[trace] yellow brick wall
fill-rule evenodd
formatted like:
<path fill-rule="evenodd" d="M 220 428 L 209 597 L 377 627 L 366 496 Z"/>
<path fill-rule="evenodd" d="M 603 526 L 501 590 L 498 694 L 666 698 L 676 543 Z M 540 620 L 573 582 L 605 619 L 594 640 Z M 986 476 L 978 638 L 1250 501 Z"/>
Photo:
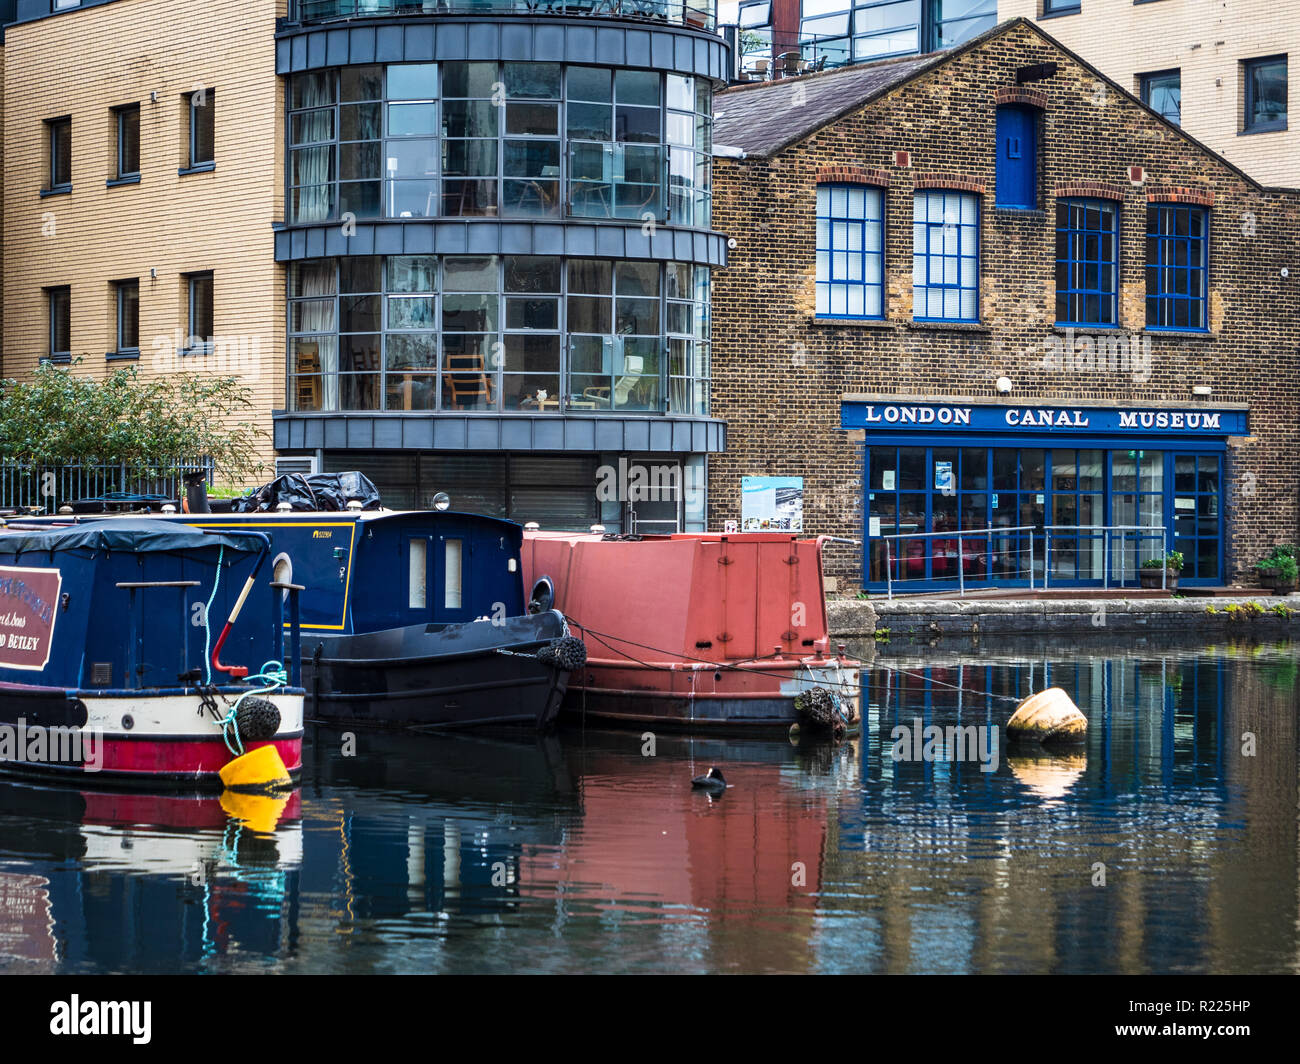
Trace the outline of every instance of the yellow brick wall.
<path fill-rule="evenodd" d="M 1081 0 L 1081 13 L 1041 19 L 1037 25 L 1129 91 L 1138 92 L 1137 74 L 1177 68 L 1181 70 L 1183 129 L 1264 184 L 1300 188 L 1300 116 L 1296 116 L 1297 92 L 1292 88 L 1300 74 L 1300 5 L 1293 0 L 1166 0 L 1136 5 L 1132 0 Z M 1288 53 L 1290 123 L 1287 131 L 1239 136 L 1243 107 L 1242 60 Z M 998 0 L 999 20 L 1021 16 L 1036 20 L 1045 0 Z"/>
<path fill-rule="evenodd" d="M 121 0 L 7 29 L 3 70 L 4 376 L 25 377 L 48 350 L 45 286 L 71 285 L 71 348 L 77 372 L 101 376 L 127 363 L 105 362 L 115 343 L 113 280 L 140 278 L 140 373 L 237 372 L 252 389 L 269 459 L 270 410 L 284 406 L 284 270 L 274 262 L 272 223 L 282 217 L 283 94 L 274 70 L 274 18 L 285 15 L 285 0 L 214 0 L 181 6 L 161 0 Z M 187 332 L 184 274 L 211 270 L 214 275 L 214 334 L 221 343 L 216 354 L 195 359 L 174 356 L 175 336 Z M 215 93 L 215 171 L 178 176 L 188 156 L 186 95 L 202 87 Z M 108 189 L 106 181 L 115 176 L 116 142 L 110 107 L 140 103 L 141 183 Z M 41 198 L 48 166 L 44 120 L 68 114 L 72 116 L 72 192 Z"/>

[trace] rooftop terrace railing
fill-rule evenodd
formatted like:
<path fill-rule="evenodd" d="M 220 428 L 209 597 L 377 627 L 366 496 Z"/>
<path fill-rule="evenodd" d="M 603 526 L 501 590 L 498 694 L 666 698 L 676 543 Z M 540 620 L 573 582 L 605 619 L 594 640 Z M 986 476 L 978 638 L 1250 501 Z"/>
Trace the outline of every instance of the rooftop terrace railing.
<path fill-rule="evenodd" d="M 716 30 L 716 0 L 290 0 L 290 18 L 303 22 L 316 22 L 369 17 L 447 15 L 500 15 L 628 18 L 679 25 L 710 31 Z"/>

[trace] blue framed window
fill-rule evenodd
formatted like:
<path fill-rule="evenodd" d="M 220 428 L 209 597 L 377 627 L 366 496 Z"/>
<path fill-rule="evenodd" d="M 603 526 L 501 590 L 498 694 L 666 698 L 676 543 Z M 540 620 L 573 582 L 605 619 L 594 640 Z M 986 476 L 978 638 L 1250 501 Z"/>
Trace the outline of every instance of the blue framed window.
<path fill-rule="evenodd" d="M 1204 208 L 1180 204 L 1148 205 L 1146 248 L 1146 324 L 1149 329 L 1207 331 L 1206 299 L 1208 270 L 1208 213 Z"/>
<path fill-rule="evenodd" d="M 1287 67 L 1287 57 L 1283 55 L 1250 60 L 1243 62 L 1244 98 L 1245 105 L 1242 131 L 1248 133 L 1286 130 L 1287 126 L 1288 90 Z"/>
<path fill-rule="evenodd" d="M 978 316 L 979 197 L 972 194 L 938 190 L 917 192 L 914 197 L 913 236 L 913 314 L 916 321 L 977 322 Z"/>
<path fill-rule="evenodd" d="M 1140 98 L 1144 104 L 1175 125 L 1181 125 L 1181 77 L 1180 70 L 1174 69 L 1139 75 Z"/>
<path fill-rule="evenodd" d="M 817 187 L 816 251 L 816 316 L 835 318 L 884 318 L 883 282 L 883 194 L 879 188 L 856 185 L 822 184 Z"/>
<path fill-rule="evenodd" d="M 1037 206 L 1037 134 L 1038 118 L 1035 109 L 1017 105 L 1005 105 L 997 108 L 996 123 L 997 152 L 996 161 L 996 206 L 1004 208 L 1035 210 Z"/>
<path fill-rule="evenodd" d="M 1119 206 L 1101 199 L 1058 200 L 1056 214 L 1056 322 L 1063 325 L 1113 326 L 1117 324 L 1118 236 Z"/>

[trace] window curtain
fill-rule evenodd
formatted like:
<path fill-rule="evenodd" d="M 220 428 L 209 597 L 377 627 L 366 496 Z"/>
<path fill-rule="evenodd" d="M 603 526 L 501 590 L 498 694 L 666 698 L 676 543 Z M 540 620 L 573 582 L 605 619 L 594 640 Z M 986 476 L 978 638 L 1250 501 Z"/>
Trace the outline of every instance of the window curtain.
<path fill-rule="evenodd" d="M 330 217 L 332 204 L 331 163 L 336 146 L 332 143 L 317 147 L 300 149 L 295 152 L 298 172 L 296 181 L 300 184 L 297 220 L 301 222 L 313 222 L 326 220 Z M 302 108 L 330 108 L 305 112 L 300 117 L 300 143 L 311 143 L 334 140 L 333 121 L 333 97 L 330 83 L 325 78 L 308 78 L 303 81 L 304 87 L 301 104 Z"/>
<path fill-rule="evenodd" d="M 334 296 L 336 288 L 335 269 L 333 260 L 320 263 L 304 263 L 300 268 L 300 296 L 306 299 L 310 297 L 324 297 L 303 302 L 299 333 L 314 333 L 319 346 L 319 353 L 322 393 L 322 410 L 339 410 L 338 341 Z"/>

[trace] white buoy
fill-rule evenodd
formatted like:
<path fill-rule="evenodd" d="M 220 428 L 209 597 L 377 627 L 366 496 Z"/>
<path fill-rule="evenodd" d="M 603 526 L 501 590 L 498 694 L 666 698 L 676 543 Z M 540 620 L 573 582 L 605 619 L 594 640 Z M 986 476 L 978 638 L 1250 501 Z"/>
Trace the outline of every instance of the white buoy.
<path fill-rule="evenodd" d="M 1031 740 L 1043 743 L 1084 743 L 1086 736 L 1087 718 L 1063 690 L 1055 686 L 1031 695 L 1020 703 L 1007 724 L 1007 736 L 1012 741 Z"/>

